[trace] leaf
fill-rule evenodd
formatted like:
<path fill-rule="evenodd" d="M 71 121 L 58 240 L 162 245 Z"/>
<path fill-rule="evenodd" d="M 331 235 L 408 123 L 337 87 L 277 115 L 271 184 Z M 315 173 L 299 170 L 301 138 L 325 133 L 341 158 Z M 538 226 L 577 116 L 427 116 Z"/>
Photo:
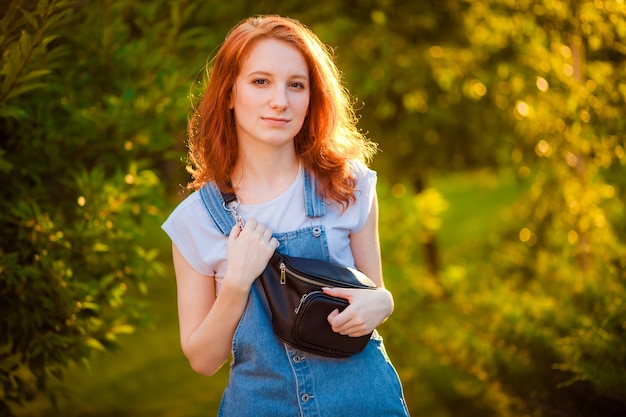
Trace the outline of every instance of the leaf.
<path fill-rule="evenodd" d="M 20 79 L 21 83 L 32 80 L 32 79 L 46 75 L 52 72 L 48 69 L 40 69 L 38 70 L 34 70 L 30 72 Z"/>
<path fill-rule="evenodd" d="M 13 118 L 17 120 L 22 118 L 27 117 L 28 113 L 23 109 L 16 106 L 4 105 L 0 107 L 0 118 Z"/>
<path fill-rule="evenodd" d="M 60 45 L 49 50 L 46 54 L 46 61 L 48 69 L 62 68 L 65 64 L 61 60 L 61 58 L 68 56 L 71 52 L 70 48 L 66 45 Z"/>
<path fill-rule="evenodd" d="M 41 41 L 41 45 L 45 47 L 54 40 L 60 37 L 58 36 L 60 35 L 49 35 L 51 36 L 47 36 Z"/>
<path fill-rule="evenodd" d="M 111 330 L 111 332 L 115 334 L 131 334 L 135 332 L 135 327 L 131 325 L 127 324 L 121 324 L 114 326 Z"/>
<path fill-rule="evenodd" d="M 93 251 L 98 252 L 106 252 L 110 251 L 110 247 L 105 243 L 99 242 L 95 242 L 92 248 Z"/>
<path fill-rule="evenodd" d="M 29 51 L 34 47 L 34 44 L 33 39 L 31 34 L 25 31 L 22 31 L 20 36 L 19 45 L 24 56 L 28 56 L 29 55 Z"/>
<path fill-rule="evenodd" d="M 46 83 L 33 83 L 31 84 L 21 85 L 14 88 L 10 90 L 9 91 L 5 98 L 5 101 L 11 100 L 10 99 L 35 89 L 41 88 L 47 85 Z"/>
<path fill-rule="evenodd" d="M 82 309 L 85 310 L 89 310 L 98 311 L 100 310 L 100 306 L 96 303 L 88 301 L 84 301 L 83 303 L 82 301 Z"/>
<path fill-rule="evenodd" d="M 21 8 L 20 9 L 21 13 L 22 11 L 22 16 L 28 21 L 35 30 L 37 30 L 39 26 L 39 23 L 34 15 L 25 10 Z"/>
<path fill-rule="evenodd" d="M 18 75 L 18 71 L 17 67 L 20 60 L 20 55 L 19 48 L 14 44 L 9 48 L 8 53 L 8 60 L 5 61 L 2 67 L 0 74 L 4 74 L 4 78 L 2 84 L 2 93 L 7 92 L 10 88 L 10 87 L 14 82 Z"/>
<path fill-rule="evenodd" d="M 0 19 L 0 31 L 3 35 L 7 33 L 10 25 L 13 21 L 18 10 L 17 6 L 14 2 L 10 2 L 8 9 L 5 10 L 2 19 Z"/>
<path fill-rule="evenodd" d="M 105 351 L 106 349 L 104 345 L 99 341 L 94 338 L 90 337 L 86 339 L 85 344 L 87 346 L 93 349 L 101 351 Z"/>
<path fill-rule="evenodd" d="M 6 151 L 2 149 L 0 149 L 0 172 L 5 173 L 7 173 L 11 171 L 13 167 L 13 163 L 12 165 L 6 158 L 5 160 Z M 0 271 L 1 273 L 2 269 L 0 266 Z M 0 113 L 2 109 L 3 108 L 0 108 Z M 1 117 L 1 112 L 0 115 Z"/>
<path fill-rule="evenodd" d="M 142 295 L 146 296 L 148 293 L 148 287 L 146 283 L 142 281 L 139 281 L 137 285 L 139 290 Z"/>

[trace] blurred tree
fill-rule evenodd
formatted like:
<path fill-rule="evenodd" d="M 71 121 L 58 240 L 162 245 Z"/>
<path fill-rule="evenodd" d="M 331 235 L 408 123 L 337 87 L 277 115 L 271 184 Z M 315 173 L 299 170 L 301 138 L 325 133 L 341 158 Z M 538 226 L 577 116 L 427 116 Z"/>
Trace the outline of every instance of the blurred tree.
<path fill-rule="evenodd" d="M 454 61 L 463 63 L 464 71 L 456 83 L 481 95 L 481 107 L 498 123 L 476 123 L 485 130 L 473 139 L 497 146 L 492 151 L 499 164 L 514 166 L 520 179 L 528 183 L 528 191 L 510 211 L 510 233 L 493 240 L 487 252 L 471 251 L 472 257 L 485 260 L 476 264 L 466 255 L 446 267 L 442 275 L 440 293 L 435 292 L 432 299 L 456 308 L 449 310 L 449 316 L 426 328 L 420 340 L 465 377 L 457 377 L 456 395 L 478 398 L 489 395 L 495 415 L 588 416 L 610 416 L 626 414 L 626 353 L 625 292 L 626 246 L 624 229 L 626 144 L 623 133 L 626 108 L 626 77 L 625 68 L 626 6 L 623 2 L 595 1 L 495 1 L 463 2 L 462 29 L 469 45 L 458 50 L 435 50 L 440 60 L 448 57 L 442 71 L 455 68 Z M 500 136 L 494 127 L 509 129 Z"/>
<path fill-rule="evenodd" d="M 142 247 L 142 217 L 157 215 L 164 197 L 155 168 L 162 168 L 163 155 L 175 137 L 185 130 L 189 85 L 205 58 L 192 56 L 196 47 L 216 43 L 215 35 L 203 27 L 186 27 L 199 4 L 165 0 L 150 2 L 53 0 L 29 1 L 2 2 L 0 24 L 1 71 L 0 76 L 0 212 L 0 233 L 0 415 L 11 415 L 13 408 L 48 390 L 49 377 L 61 378 L 68 363 L 88 361 L 92 351 L 114 349 L 118 335 L 128 333 L 147 319 L 141 309 L 140 294 L 145 294 L 149 278 L 163 274 L 155 249 Z"/>
<path fill-rule="evenodd" d="M 479 66 L 474 56 L 475 51 L 470 48 L 463 24 L 463 16 L 469 5 L 457 0 L 421 2 L 361 0 L 355 3 L 339 2 L 324 23 L 316 23 L 315 28 L 331 45 L 341 45 L 337 49 L 340 66 L 344 71 L 347 84 L 358 99 L 357 105 L 363 118 L 361 126 L 380 146 L 383 152 L 376 158 L 375 165 L 390 181 L 408 183 L 414 191 L 420 193 L 429 188 L 429 175 L 437 172 L 496 166 L 502 149 L 499 143 L 509 130 L 501 120 L 494 116 L 486 99 L 487 89 L 481 78 L 488 70 Z M 423 258 L 430 274 L 436 275 L 441 268 L 435 231 L 414 236 L 422 242 Z M 435 212 L 437 203 L 434 199 L 430 211 Z"/>

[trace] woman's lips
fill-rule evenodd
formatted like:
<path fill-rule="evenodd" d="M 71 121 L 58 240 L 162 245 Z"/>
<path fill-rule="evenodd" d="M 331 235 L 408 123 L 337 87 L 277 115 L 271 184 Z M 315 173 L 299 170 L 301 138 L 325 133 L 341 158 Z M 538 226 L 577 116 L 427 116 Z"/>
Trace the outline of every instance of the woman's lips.
<path fill-rule="evenodd" d="M 289 122 L 290 121 L 289 119 L 272 117 L 263 117 L 262 119 L 267 123 L 273 126 L 283 126 Z"/>

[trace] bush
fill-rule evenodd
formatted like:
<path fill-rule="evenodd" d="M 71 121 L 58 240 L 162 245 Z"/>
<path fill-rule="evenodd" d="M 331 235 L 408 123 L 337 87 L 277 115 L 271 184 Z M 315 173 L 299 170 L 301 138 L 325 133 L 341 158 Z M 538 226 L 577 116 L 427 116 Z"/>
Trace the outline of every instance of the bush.
<path fill-rule="evenodd" d="M 556 202 L 560 188 L 555 185 L 535 188 L 537 180 L 528 181 L 520 188 L 501 176 L 498 187 L 480 192 L 490 180 L 482 175 L 464 175 L 462 181 L 450 175 L 438 186 L 450 207 L 439 216 L 444 269 L 435 277 L 428 273 L 420 261 L 420 234 L 438 200 L 431 194 L 392 193 L 382 182 L 380 189 L 381 209 L 381 236 L 386 284 L 395 295 L 396 309 L 382 330 L 387 346 L 403 380 L 410 409 L 416 413 L 434 416 L 560 416 L 599 417 L 623 415 L 626 410 L 626 395 L 624 317 L 626 253 L 612 225 L 620 225 L 621 202 L 612 199 L 580 213 L 580 220 L 593 213 L 594 226 L 587 229 L 586 238 L 595 243 L 583 258 L 569 228 L 564 228 L 557 222 L 567 214 Z M 529 238 L 527 230 L 540 231 Z M 397 184 L 392 190 L 403 190 Z M 509 204 L 517 196 L 517 204 Z"/>
<path fill-rule="evenodd" d="M 0 415 L 10 415 L 16 405 L 33 400 L 38 393 L 45 392 L 54 400 L 48 389 L 49 378 L 61 378 L 69 362 L 88 362 L 93 351 L 109 351 L 116 346 L 118 335 L 129 333 L 148 319 L 142 309 L 149 279 L 163 274 L 155 249 L 142 246 L 142 218 L 157 215 L 165 197 L 158 174 L 169 172 L 162 156 L 176 139 L 174 132 L 184 132 L 188 86 L 201 62 L 183 74 L 184 49 L 201 35 L 202 31 L 181 27 L 194 8 L 174 1 L 158 1 L 145 4 L 129 1 L 102 2 L 98 7 L 86 1 L 45 0 L 8 2 L 0 20 L 0 48 L 3 52 L 0 77 L 0 213 L 0 281 Z"/>

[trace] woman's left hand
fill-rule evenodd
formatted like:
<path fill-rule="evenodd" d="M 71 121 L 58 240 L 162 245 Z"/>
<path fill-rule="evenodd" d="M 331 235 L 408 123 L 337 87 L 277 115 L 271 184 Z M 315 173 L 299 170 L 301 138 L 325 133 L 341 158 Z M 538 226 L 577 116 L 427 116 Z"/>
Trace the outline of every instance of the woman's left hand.
<path fill-rule="evenodd" d="M 393 298 L 390 292 L 384 288 L 379 287 L 374 290 L 364 289 L 324 288 L 323 292 L 329 295 L 346 299 L 350 305 L 342 312 L 335 310 L 329 314 L 328 320 L 334 332 L 353 337 L 359 337 L 370 333 L 392 313 L 394 306 Z"/>

